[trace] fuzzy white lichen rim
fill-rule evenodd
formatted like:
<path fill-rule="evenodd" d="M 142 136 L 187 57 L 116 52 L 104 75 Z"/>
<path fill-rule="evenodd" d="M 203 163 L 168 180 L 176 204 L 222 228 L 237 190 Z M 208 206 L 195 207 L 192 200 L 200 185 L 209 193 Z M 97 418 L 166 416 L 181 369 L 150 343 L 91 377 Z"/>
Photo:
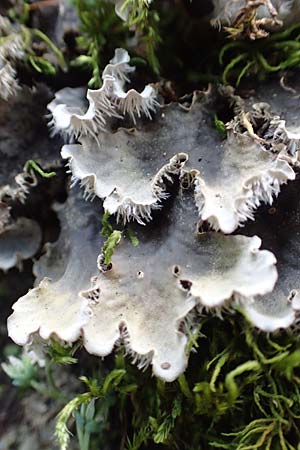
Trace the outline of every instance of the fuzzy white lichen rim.
<path fill-rule="evenodd" d="M 27 171 L 22 171 L 24 172 L 18 173 L 15 177 L 15 186 L 5 185 L 0 187 L 0 202 L 6 198 L 21 201 L 19 202 L 24 203 L 31 188 L 37 185 L 37 179 L 34 173 L 29 174 Z"/>
<path fill-rule="evenodd" d="M 291 162 L 296 164 L 299 157 L 300 143 L 300 122 L 298 101 L 298 97 L 295 90 L 291 88 L 293 92 L 284 90 L 279 83 L 273 83 L 271 93 L 270 89 L 266 89 L 263 93 L 259 91 L 258 96 L 267 101 L 252 104 L 248 99 L 245 106 L 247 110 L 251 104 L 251 109 L 244 115 L 249 118 L 252 123 L 259 123 L 268 124 L 268 127 L 264 126 L 263 136 L 263 140 L 267 146 L 271 144 L 273 150 L 284 148 Z"/>
<path fill-rule="evenodd" d="M 55 93 L 55 97 L 47 106 L 47 107 L 51 114 L 51 118 L 49 125 L 52 135 L 54 135 L 60 132 L 64 137 L 70 139 L 77 136 L 81 129 L 76 127 L 76 119 L 84 121 L 88 119 L 88 112 L 85 114 L 87 107 L 87 103 L 85 99 L 86 92 L 86 88 L 70 88 L 66 87 Z"/>
<path fill-rule="evenodd" d="M 5 226 L 9 223 L 11 206 L 10 208 L 7 204 L 6 205 L 3 201 L 2 203 L 0 198 L 0 233 L 1 233 L 5 230 Z"/>
<path fill-rule="evenodd" d="M 299 322 L 300 302 L 299 264 L 297 258 L 295 258 L 295 253 L 288 255 L 288 252 L 283 252 L 284 254 L 279 255 L 278 273 L 279 275 L 278 281 L 273 292 L 264 296 L 259 296 L 247 301 L 238 301 L 237 303 L 244 312 L 247 318 L 258 328 L 266 332 L 273 332 L 279 329 L 289 328 Z"/>
<path fill-rule="evenodd" d="M 105 207 L 111 214 L 116 213 L 125 220 L 135 219 L 144 221 L 151 219 L 151 210 L 159 205 L 159 200 L 167 194 L 162 178 L 192 170 L 197 172 L 195 198 L 201 219 L 207 221 L 216 230 L 230 233 L 248 219 L 252 219 L 254 211 L 262 202 L 271 203 L 278 194 L 281 185 L 295 178 L 295 174 L 289 163 L 293 160 L 283 151 L 279 153 L 266 150 L 257 138 L 230 129 L 226 139 L 222 139 L 212 124 L 214 92 L 199 93 L 189 109 L 175 103 L 162 107 L 152 122 L 133 130 L 120 129 L 116 132 L 103 134 L 100 143 L 89 137 L 79 139 L 82 145 L 65 145 L 62 150 L 62 157 L 68 159 L 74 182 L 80 180 L 87 194 L 105 199 Z M 238 115 L 235 122 L 240 120 Z"/>
<path fill-rule="evenodd" d="M 107 121 L 113 117 L 122 117 L 117 112 L 114 104 L 107 93 L 111 91 L 111 86 L 113 82 L 111 78 L 106 78 L 101 88 L 94 91 L 88 90 L 86 94 L 86 88 L 65 88 L 57 92 L 54 99 L 47 107 L 51 113 L 51 118 L 49 125 L 52 135 L 61 134 L 66 141 L 72 141 L 82 136 L 90 135 L 97 140 L 99 132 L 104 132 L 108 127 Z"/>
<path fill-rule="evenodd" d="M 142 144 L 143 134 L 137 131 L 129 131 L 122 129 L 115 133 L 103 135 L 101 142 L 97 145 L 92 138 L 81 138 L 81 144 L 64 146 L 61 153 L 64 159 L 68 159 L 70 168 L 74 181 L 80 180 L 84 187 L 86 196 L 97 196 L 104 199 L 104 208 L 112 214 L 116 214 L 125 221 L 134 219 L 142 223 L 150 220 L 152 210 L 160 207 L 160 200 L 167 196 L 165 183 L 166 179 L 172 180 L 169 176 L 179 174 L 180 170 L 187 160 L 187 156 L 183 153 L 179 153 L 168 160 L 160 152 L 159 147 L 155 155 L 152 147 Z M 144 154 L 139 147 L 139 143 L 144 146 Z"/>
<path fill-rule="evenodd" d="M 91 319 L 83 328 L 84 345 L 89 352 L 103 357 L 111 352 L 115 344 L 120 338 L 125 340 L 126 349 L 144 366 L 147 362 L 152 364 L 154 374 L 166 381 L 172 381 L 184 371 L 187 364 L 187 357 L 185 353 L 187 339 L 180 324 L 197 303 L 210 308 L 225 305 L 237 295 L 246 297 L 271 291 L 277 278 L 275 259 L 272 253 L 259 250 L 260 241 L 257 237 L 249 238 L 242 236 L 226 236 L 212 232 L 201 234 L 196 231 L 197 213 L 191 192 L 180 192 L 171 209 L 166 211 L 160 222 L 144 227 L 136 228 L 139 245 L 134 248 L 129 240 L 122 240 L 114 252 L 111 271 L 101 273 L 95 281 L 92 292 L 96 290 L 100 297 L 91 305 L 92 311 Z"/>
<path fill-rule="evenodd" d="M 253 132 L 257 138 L 262 138 L 262 144 L 268 148 L 272 147 L 272 151 L 279 152 L 281 148 L 285 148 L 287 153 L 290 157 L 295 158 L 293 162 L 297 162 L 297 153 L 300 149 L 300 106 L 299 101 L 300 85 L 296 79 L 288 79 L 286 75 L 281 75 L 266 83 L 260 83 L 255 92 L 248 92 L 248 95 L 242 98 L 232 92 L 227 92 L 236 109 L 240 111 L 240 114 L 236 116 L 233 126 L 240 131 L 245 129 L 245 122 L 248 122 L 248 130 L 252 128 Z"/>
<path fill-rule="evenodd" d="M 209 222 L 212 227 L 225 233 L 231 233 L 246 220 L 254 218 L 254 211 L 261 203 L 272 204 L 273 198 L 279 194 L 281 185 L 295 179 L 295 172 L 289 164 L 287 155 L 275 154 L 264 149 L 261 143 L 251 137 L 230 131 L 224 144 L 220 145 L 217 153 L 219 161 L 202 171 L 200 166 L 200 172 L 196 179 L 196 193 L 195 197 L 201 219 Z"/>
<path fill-rule="evenodd" d="M 2 99 L 7 101 L 11 96 L 15 95 L 20 88 L 18 82 L 16 78 L 16 72 L 15 70 L 9 62 L 5 62 L 5 63 L 0 64 L 0 95 Z"/>
<path fill-rule="evenodd" d="M 114 57 L 110 60 L 109 64 L 104 68 L 102 75 L 103 79 L 105 79 L 108 77 L 112 77 L 119 81 L 122 85 L 126 82 L 130 81 L 127 74 L 131 73 L 135 71 L 135 67 L 129 65 L 130 61 L 130 57 L 127 51 L 121 48 L 117 48 L 115 51 Z"/>
<path fill-rule="evenodd" d="M 24 51 L 24 39 L 21 33 L 14 32 L 5 37 L 4 42 L 1 42 L 0 49 L 0 58 L 3 60 L 13 62 L 23 59 L 25 54 Z"/>
<path fill-rule="evenodd" d="M 0 15 L 0 36 L 1 40 L 0 49 L 0 98 L 6 101 L 11 97 L 17 94 L 17 93 L 20 88 L 17 79 L 17 75 L 15 65 L 16 62 L 24 58 L 24 40 L 21 34 L 15 28 L 9 20 L 5 17 Z"/>
<path fill-rule="evenodd" d="M 43 339 L 47 340 L 53 335 L 64 341 L 70 343 L 78 339 L 82 327 L 89 319 L 88 297 L 85 293 L 91 286 L 91 277 L 97 275 L 96 257 L 101 247 L 99 236 L 99 220 L 97 208 L 79 199 L 73 190 L 73 194 L 59 212 L 62 226 L 61 235 L 56 245 L 52 246 L 36 265 L 35 270 L 39 279 L 38 285 L 17 301 L 13 306 L 14 313 L 8 318 L 8 334 L 18 345 L 24 345 L 30 341 L 34 335 L 38 335 Z"/>
<path fill-rule="evenodd" d="M 137 92 L 135 89 L 131 89 L 127 92 L 124 92 L 120 86 L 116 84 L 114 92 L 115 96 L 115 101 L 118 108 L 124 116 L 127 115 L 130 117 L 134 125 L 136 124 L 136 118 L 140 119 L 143 115 L 149 119 L 152 120 L 152 115 L 157 109 L 159 105 L 158 101 L 156 99 L 156 93 L 155 89 L 151 85 L 147 85 L 141 93 Z"/>
<path fill-rule="evenodd" d="M 274 144 L 278 143 L 279 145 L 284 144 L 286 147 L 287 151 L 291 158 L 292 162 L 296 162 L 299 157 L 298 153 L 300 148 L 300 126 L 288 126 L 285 120 L 278 118 L 274 118 L 270 123 L 270 130 L 272 130 L 272 137 Z"/>
<path fill-rule="evenodd" d="M 11 223 L 4 225 L 0 233 L 0 270 L 6 271 L 16 266 L 20 268 L 23 260 L 33 257 L 39 248 L 41 243 L 41 230 L 38 224 L 33 220 L 22 217 Z"/>
<path fill-rule="evenodd" d="M 247 302 L 242 302 L 241 307 L 249 321 L 259 329 L 266 332 L 273 332 L 279 329 L 283 329 L 288 328 L 293 325 L 300 310 L 300 305 L 298 300 L 299 294 L 294 294 L 298 296 L 295 301 L 290 298 L 282 291 L 275 289 L 274 293 L 268 295 L 262 298 L 258 297 Z"/>
<path fill-rule="evenodd" d="M 33 88 L 23 87 L 18 92 L 18 93 L 6 102 L 0 100 L 0 202 L 17 204 L 16 201 L 24 202 L 31 188 L 37 185 L 41 179 L 40 175 L 36 175 L 32 168 L 32 161 L 45 172 L 51 172 L 62 165 L 59 151 L 61 146 L 61 141 L 57 138 L 54 140 L 50 138 L 47 126 L 44 119 L 46 109 L 46 105 L 49 101 L 50 93 L 49 89 L 43 84 L 39 84 Z"/>
<path fill-rule="evenodd" d="M 112 118 L 122 118 L 127 114 L 135 125 L 136 119 L 144 115 L 151 119 L 151 114 L 155 112 L 159 105 L 156 99 L 156 90 L 148 84 L 140 94 L 134 89 L 130 89 L 127 93 L 124 89 L 125 82 L 129 81 L 128 74 L 136 69 L 129 65 L 130 59 L 128 52 L 126 50 L 117 48 L 113 58 L 105 68 L 102 75 L 103 83 L 101 88 L 93 90 L 89 89 L 84 99 L 84 88 L 65 88 L 57 92 L 53 101 L 48 105 L 52 118 L 49 124 L 53 134 L 60 133 L 67 139 L 73 140 L 83 136 L 92 136 L 96 141 L 100 140 L 99 134 L 109 130 L 109 125 Z M 86 107 L 86 98 L 90 104 Z"/>
<path fill-rule="evenodd" d="M 263 220 L 259 219 L 251 228 L 257 228 L 265 243 L 274 250 L 278 261 L 277 267 L 278 271 L 278 280 L 272 293 L 262 296 L 256 297 L 246 302 L 239 302 L 240 306 L 244 311 L 249 320 L 258 328 L 264 331 L 271 332 L 284 328 L 299 324 L 300 310 L 300 280 L 299 276 L 300 266 L 299 256 L 300 240 L 300 221 L 299 180 L 296 180 L 293 184 L 289 186 L 278 200 L 274 208 L 274 215 L 270 215 Z"/>
<path fill-rule="evenodd" d="M 12 24 L 8 18 L 2 15 L 0 15 L 0 36 L 2 37 L 9 34 L 13 32 L 14 29 Z"/>

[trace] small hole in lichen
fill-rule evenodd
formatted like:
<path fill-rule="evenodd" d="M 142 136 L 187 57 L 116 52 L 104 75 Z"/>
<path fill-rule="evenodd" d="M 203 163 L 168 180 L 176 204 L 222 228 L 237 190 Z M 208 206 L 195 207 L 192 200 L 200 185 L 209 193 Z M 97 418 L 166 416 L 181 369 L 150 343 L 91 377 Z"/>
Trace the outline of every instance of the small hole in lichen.
<path fill-rule="evenodd" d="M 288 297 L 288 301 L 292 301 L 293 299 L 297 294 L 298 293 L 297 290 L 293 289 L 289 294 Z"/>
<path fill-rule="evenodd" d="M 188 280 L 180 280 L 180 284 L 181 286 L 184 290 L 188 291 L 190 290 L 192 286 L 192 282 Z"/>
<path fill-rule="evenodd" d="M 182 178 L 181 184 L 181 188 L 184 189 L 188 189 L 190 184 L 188 179 L 187 178 L 186 176 L 183 180 Z"/>
<path fill-rule="evenodd" d="M 137 278 L 139 279 L 143 279 L 144 277 L 144 272 L 142 271 L 138 271 L 137 274 Z"/>
<path fill-rule="evenodd" d="M 12 200 L 13 198 L 13 196 L 11 194 L 7 193 L 6 193 L 1 197 L 1 201 L 6 202 L 8 202 Z"/>
<path fill-rule="evenodd" d="M 161 368 L 165 370 L 166 370 L 170 369 L 171 365 L 169 362 L 165 362 L 161 364 Z"/>
<path fill-rule="evenodd" d="M 89 292 L 88 295 L 88 299 L 93 302 L 97 303 L 99 300 L 100 293 L 100 289 L 99 288 L 95 288 L 95 289 Z"/>
<path fill-rule="evenodd" d="M 178 277 L 180 273 L 180 267 L 178 265 L 174 265 L 172 268 L 172 272 L 175 277 Z"/>
<path fill-rule="evenodd" d="M 208 232 L 211 231 L 211 228 L 208 222 L 200 220 L 197 225 L 197 231 L 199 234 L 203 234 Z"/>
<path fill-rule="evenodd" d="M 99 256 L 97 262 L 97 266 L 99 270 L 103 272 L 107 272 L 111 270 L 112 270 L 113 265 L 111 264 L 113 263 L 105 264 L 104 259 L 104 255 L 102 254 L 100 255 Z"/>
<path fill-rule="evenodd" d="M 28 174 L 27 173 L 24 177 L 23 175 L 23 179 L 27 184 L 31 185 L 35 184 L 35 179 L 33 178 L 34 177 Z"/>
<path fill-rule="evenodd" d="M 183 154 L 179 155 L 178 156 L 178 161 L 179 163 L 183 163 L 187 161 L 187 156 Z"/>
<path fill-rule="evenodd" d="M 126 335 L 127 331 L 127 327 L 125 323 L 123 321 L 121 324 L 120 322 L 119 329 L 120 335 L 122 336 Z"/>
<path fill-rule="evenodd" d="M 181 178 L 180 183 L 182 189 L 187 189 L 191 188 L 192 185 L 195 179 L 195 174 L 192 172 L 188 172 L 190 173 L 187 173 Z"/>
<path fill-rule="evenodd" d="M 107 272 L 111 270 L 112 270 L 113 265 L 112 264 L 112 263 L 107 264 L 107 265 L 103 263 L 100 263 L 100 268 L 102 272 Z"/>

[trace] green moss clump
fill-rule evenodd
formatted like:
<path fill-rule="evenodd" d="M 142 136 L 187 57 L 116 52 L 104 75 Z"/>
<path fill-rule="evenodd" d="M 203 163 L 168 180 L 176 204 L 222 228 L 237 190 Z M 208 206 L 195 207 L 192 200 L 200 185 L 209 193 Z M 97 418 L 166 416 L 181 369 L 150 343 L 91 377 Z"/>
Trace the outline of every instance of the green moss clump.
<path fill-rule="evenodd" d="M 103 368 L 91 375 L 87 374 L 82 379 L 88 389 L 71 400 L 60 413 L 57 424 L 56 434 L 63 450 L 67 448 L 65 444 L 68 435 L 66 426 L 73 413 L 82 427 L 80 434 L 89 433 L 89 450 L 95 450 L 105 443 L 110 446 L 132 450 L 157 448 L 188 450 L 205 450 L 212 448 L 248 450 L 253 449 L 296 450 L 300 441 L 299 423 L 300 415 L 300 358 L 299 339 L 297 335 L 285 332 L 272 336 L 257 333 L 243 318 L 227 314 L 223 319 L 208 316 L 203 318 L 197 330 L 192 332 L 189 346 L 190 362 L 187 371 L 174 383 L 165 383 L 151 375 L 151 368 L 143 373 L 132 365 L 121 349 L 114 358 L 110 370 Z M 87 405 L 93 405 L 92 425 L 84 425 Z M 103 424 L 97 428 L 97 423 Z"/>
<path fill-rule="evenodd" d="M 222 80 L 223 83 L 234 82 L 238 86 L 245 75 L 249 74 L 257 76 L 261 81 L 268 76 L 266 75 L 293 68 L 299 68 L 300 64 L 300 25 L 296 24 L 280 32 L 275 33 L 268 37 L 260 40 L 252 41 L 235 41 L 225 44 L 220 51 L 219 58 L 220 65 L 223 67 Z"/>

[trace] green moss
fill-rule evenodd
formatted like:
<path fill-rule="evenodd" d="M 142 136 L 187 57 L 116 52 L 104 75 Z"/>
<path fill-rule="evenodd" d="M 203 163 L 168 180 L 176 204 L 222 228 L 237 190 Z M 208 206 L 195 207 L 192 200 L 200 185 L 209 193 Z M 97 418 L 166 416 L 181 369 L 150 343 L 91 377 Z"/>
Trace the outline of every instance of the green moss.
<path fill-rule="evenodd" d="M 105 211 L 102 218 L 101 223 L 101 227 L 100 236 L 107 238 L 103 246 L 102 251 L 104 258 L 103 262 L 106 266 L 110 264 L 113 254 L 114 250 L 119 243 L 122 237 L 123 231 L 115 230 L 109 221 L 110 215 L 108 211 Z M 128 225 L 125 230 L 125 233 L 128 238 L 133 246 L 135 247 L 139 245 L 139 241 L 136 233 Z"/>
<path fill-rule="evenodd" d="M 66 70 L 66 62 L 62 52 L 46 34 L 39 29 L 31 27 L 30 20 L 30 6 L 26 1 L 20 2 L 13 8 L 9 9 L 9 16 L 14 24 L 12 28 L 11 33 L 0 37 L 0 52 L 1 50 L 1 45 L 8 44 L 12 39 L 12 48 L 14 47 L 13 42 L 15 35 L 19 35 L 21 37 L 23 57 L 19 57 L 27 64 L 28 68 L 32 69 L 40 74 L 48 75 L 52 76 L 56 74 L 58 68 Z M 14 60 L 14 56 L 12 55 L 12 60 Z M 51 56 L 49 57 L 48 52 Z"/>
<path fill-rule="evenodd" d="M 269 74 L 300 66 L 300 25 L 296 24 L 283 31 L 272 34 L 270 37 L 254 41 L 235 41 L 225 44 L 222 48 L 219 55 L 219 62 L 223 68 L 222 79 L 222 83 L 234 82 L 238 86 L 244 76 L 248 74 L 258 76 L 259 79 L 264 79 Z"/>
<path fill-rule="evenodd" d="M 103 263 L 107 266 L 111 263 L 112 256 L 116 247 L 119 243 L 120 242 L 122 233 L 118 230 L 114 230 L 109 236 L 105 242 L 102 248 L 102 253 L 104 257 Z"/>
<path fill-rule="evenodd" d="M 24 355 L 19 358 L 13 356 L 9 363 L 3 363 L 2 368 L 7 375 L 11 378 L 13 385 L 14 385 L 20 388 L 25 389 L 31 386 L 31 384 L 36 377 L 37 373 L 37 368 L 28 356 Z"/>
<path fill-rule="evenodd" d="M 131 242 L 134 247 L 138 246 L 139 244 L 139 240 L 136 233 L 128 226 L 127 225 L 126 231 L 128 238 Z"/>
<path fill-rule="evenodd" d="M 214 123 L 215 127 L 219 133 L 220 133 L 221 137 L 226 138 L 227 133 L 226 129 L 225 124 L 223 121 L 218 118 L 217 114 L 215 114 L 214 119 Z"/>
<path fill-rule="evenodd" d="M 121 11 L 128 9 L 129 13 L 126 25 L 129 29 L 134 29 L 137 37 L 144 48 L 144 55 L 155 73 L 159 74 L 160 65 L 156 53 L 156 49 L 161 40 L 158 26 L 159 24 L 159 13 L 155 10 L 150 8 L 152 0 L 124 0 Z"/>
<path fill-rule="evenodd" d="M 42 381 L 38 376 L 41 370 L 24 359 L 19 366 L 6 366 L 6 371 L 16 385 L 28 389 L 35 389 L 50 402 L 65 402 L 57 419 L 56 436 L 62 450 L 67 449 L 70 437 L 68 427 L 75 434 L 80 450 L 97 450 L 101 448 L 185 450 L 206 450 L 210 448 L 234 450 L 268 449 L 294 450 L 299 447 L 300 393 L 300 345 L 297 333 L 282 332 L 271 336 L 256 332 L 242 316 L 225 314 L 223 319 L 211 316 L 202 317 L 197 327 L 187 331 L 189 339 L 187 350 L 190 366 L 174 383 L 165 383 L 153 377 L 150 368 L 142 372 L 132 365 L 130 359 L 122 348 L 103 362 L 80 351 L 80 343 L 71 348 L 53 340 L 48 348 L 47 363 Z M 175 79 L 190 91 L 190 81 L 197 83 L 209 80 L 239 83 L 249 74 L 261 79 L 273 73 L 300 65 L 300 25 L 255 42 L 225 42 L 217 39 L 215 47 L 219 52 L 219 66 L 214 52 L 203 38 L 201 51 L 185 52 L 188 47 L 197 45 L 194 32 L 199 30 L 199 22 L 194 18 L 189 20 L 181 4 L 172 11 L 163 11 L 158 2 L 146 0 L 124 0 L 123 7 L 129 9 L 128 19 L 125 23 L 116 15 L 113 2 L 102 0 L 73 0 L 79 14 L 80 28 L 72 66 L 88 69 L 90 77 L 89 87 L 101 86 L 101 72 L 116 47 L 128 47 L 128 39 L 134 35 L 136 39 L 136 46 L 130 50 L 138 64 L 147 60 L 153 71 L 170 75 L 175 66 Z M 28 46 L 27 60 L 35 71 L 54 75 L 56 68 L 31 50 L 32 39 L 38 39 L 57 56 L 58 66 L 64 66 L 64 57 L 45 35 L 25 27 L 28 19 L 28 8 L 24 8 L 24 18 L 19 20 Z M 65 398 L 56 386 L 53 369 L 58 364 L 71 364 L 83 387 L 71 398 Z M 123 232 L 113 229 L 107 211 L 103 216 L 101 234 L 106 240 L 103 248 L 104 262 L 107 266 Z M 33 170 L 43 177 L 53 177 L 54 172 L 47 173 L 33 161 L 27 161 L 26 170 Z M 224 123 L 215 115 L 214 126 L 223 137 L 226 133 Z M 128 226 L 124 233 L 134 246 L 138 245 L 138 238 Z M 182 16 L 182 28 L 174 22 Z M 170 90 L 173 100 L 177 96 Z M 181 47 L 180 55 L 178 49 L 179 39 Z"/>
<path fill-rule="evenodd" d="M 113 228 L 109 221 L 110 215 L 111 214 L 107 211 L 105 211 L 102 217 L 101 222 L 101 228 L 100 235 L 105 238 L 107 239 L 112 233 L 113 232 Z"/>
<path fill-rule="evenodd" d="M 121 349 L 116 355 L 111 370 L 105 375 L 100 371 L 94 379 L 87 376 L 81 379 L 89 389 L 71 401 L 60 414 L 56 434 L 65 433 L 70 414 L 84 404 L 88 405 L 92 401 L 95 409 L 94 416 L 105 407 L 106 413 L 102 431 L 89 436 L 89 450 L 96 450 L 106 439 L 105 430 L 114 429 L 107 442 L 118 447 L 126 441 L 126 450 L 161 448 L 187 450 L 204 450 L 216 448 L 247 450 L 254 449 L 296 449 L 300 438 L 299 428 L 300 408 L 300 355 L 298 335 L 282 332 L 271 337 L 265 334 L 258 334 L 242 317 L 227 315 L 222 319 L 211 317 L 204 318 L 200 334 L 197 339 L 197 352 L 191 352 L 189 366 L 186 372 L 174 383 L 165 383 L 152 377 L 150 368 L 144 373 L 133 367 Z M 65 436 L 60 438 L 60 443 L 64 442 Z"/>
<path fill-rule="evenodd" d="M 77 38 L 77 52 L 82 54 L 71 61 L 71 65 L 75 67 L 86 67 L 91 71 L 92 75 L 89 82 L 89 87 L 94 88 L 98 88 L 102 85 L 101 74 L 102 70 L 107 63 L 107 55 L 110 59 L 114 53 L 115 48 L 120 46 L 120 43 L 125 41 L 126 36 L 121 20 L 116 16 L 113 3 L 105 0 L 72 0 L 76 8 L 80 22 L 80 34 Z"/>
<path fill-rule="evenodd" d="M 46 178 L 51 178 L 55 176 L 56 176 L 56 172 L 45 172 L 34 160 L 30 160 L 26 162 L 24 169 L 25 171 L 30 172 L 32 171 L 40 175 L 41 177 Z"/>
<path fill-rule="evenodd" d="M 112 226 L 109 221 L 110 213 L 107 211 L 104 212 L 101 222 L 101 230 L 100 232 L 101 236 L 105 237 L 106 239 L 102 248 L 101 252 L 103 255 L 103 262 L 107 267 L 111 262 L 112 257 L 116 247 L 120 241 L 122 236 L 122 232 L 118 230 L 114 230 Z"/>

